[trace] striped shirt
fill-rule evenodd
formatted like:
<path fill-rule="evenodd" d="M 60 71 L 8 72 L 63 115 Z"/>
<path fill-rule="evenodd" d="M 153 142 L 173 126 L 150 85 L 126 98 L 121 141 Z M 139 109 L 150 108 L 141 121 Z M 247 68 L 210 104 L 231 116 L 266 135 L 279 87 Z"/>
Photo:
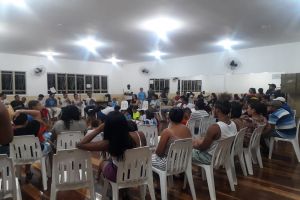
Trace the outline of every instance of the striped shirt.
<path fill-rule="evenodd" d="M 275 128 L 276 132 L 285 134 L 290 135 L 296 134 L 296 125 L 295 120 L 292 114 L 286 110 L 282 108 L 280 108 L 278 109 L 269 115 L 269 118 L 268 123 L 272 125 L 275 125 Z"/>

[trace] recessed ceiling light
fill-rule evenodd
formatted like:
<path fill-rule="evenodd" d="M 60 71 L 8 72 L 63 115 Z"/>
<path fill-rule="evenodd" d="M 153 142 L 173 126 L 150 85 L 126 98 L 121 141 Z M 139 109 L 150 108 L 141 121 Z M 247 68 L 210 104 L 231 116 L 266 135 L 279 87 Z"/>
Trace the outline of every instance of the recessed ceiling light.
<path fill-rule="evenodd" d="M 167 55 L 167 53 L 162 52 L 158 50 L 154 51 L 150 53 L 149 54 L 149 55 L 154 57 L 159 60 L 160 59 L 162 58 L 160 57 Z"/>
<path fill-rule="evenodd" d="M 98 47 L 103 46 L 103 43 L 102 43 L 98 41 L 94 38 L 93 37 L 89 37 L 85 39 L 83 39 L 77 42 L 77 45 L 85 47 L 87 50 L 95 54 L 97 53 L 96 50 Z"/>
<path fill-rule="evenodd" d="M 9 4 L 19 7 L 25 7 L 26 5 L 24 0 L 0 0 L 0 3 Z"/>
<path fill-rule="evenodd" d="M 231 50 L 232 48 L 232 46 L 234 46 L 240 43 L 238 41 L 234 41 L 229 39 L 224 39 L 226 40 L 222 40 L 217 43 L 217 45 L 222 46 L 223 48 L 227 50 Z"/>
<path fill-rule="evenodd" d="M 151 31 L 157 34 L 158 37 L 163 40 L 167 40 L 167 33 L 178 29 L 182 27 L 182 22 L 178 20 L 167 17 L 159 17 L 149 20 L 146 21 L 141 25 L 142 29 L 146 30 Z"/>
<path fill-rule="evenodd" d="M 40 52 L 40 54 L 45 56 L 49 59 L 47 60 L 54 60 L 54 56 L 62 55 L 61 54 L 56 52 L 50 51 L 43 51 L 45 52 Z"/>
<path fill-rule="evenodd" d="M 110 62 L 114 65 L 117 65 L 117 63 L 124 61 L 116 58 L 117 57 L 112 56 L 111 58 L 105 60 L 105 61 Z"/>

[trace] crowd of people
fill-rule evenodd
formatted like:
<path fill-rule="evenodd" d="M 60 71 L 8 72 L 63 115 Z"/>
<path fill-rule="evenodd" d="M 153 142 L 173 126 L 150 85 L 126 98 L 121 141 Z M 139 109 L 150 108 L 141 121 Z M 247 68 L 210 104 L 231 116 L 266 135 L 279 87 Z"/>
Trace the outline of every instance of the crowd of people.
<path fill-rule="evenodd" d="M 74 94 L 73 99 L 69 98 L 68 94 L 64 93 L 62 98 L 56 98 L 52 92 L 46 100 L 43 95 L 39 95 L 37 100 L 32 100 L 27 103 L 15 94 L 15 100 L 9 103 L 5 95 L 1 93 L 0 116 L 0 127 L 1 131 L 0 138 L 1 143 L 0 154 L 4 153 L 9 154 L 9 143 L 12 139 L 12 135 L 16 136 L 27 135 L 34 135 L 38 137 L 44 154 L 49 155 L 55 152 L 55 142 L 57 135 L 67 131 L 81 131 L 86 137 L 76 146 L 80 149 L 92 151 L 107 151 L 112 158 L 100 163 L 100 169 L 104 176 L 112 181 L 116 181 L 117 163 L 123 159 L 124 152 L 128 149 L 147 145 L 145 135 L 138 131 L 137 124 L 146 124 L 158 126 L 165 121 L 168 126 L 161 131 L 158 146 L 152 158 L 153 165 L 164 170 L 166 163 L 166 158 L 170 145 L 177 139 L 191 138 L 192 134 L 188 128 L 190 120 L 198 120 L 205 117 L 213 117 L 217 121 L 209 127 L 202 138 L 193 139 L 193 160 L 205 164 L 209 164 L 215 149 L 219 141 L 228 137 L 236 135 L 239 130 L 246 128 L 247 132 L 244 141 L 244 146 L 248 146 L 251 135 L 258 125 L 265 125 L 261 143 L 263 152 L 268 152 L 268 138 L 273 137 L 291 138 L 295 136 L 296 132 L 295 113 L 288 105 L 286 99 L 282 93 L 274 88 L 274 84 L 270 84 L 270 88 L 265 94 L 260 87 L 258 94 L 254 88 L 250 88 L 248 93 L 243 95 L 234 94 L 234 95 L 224 93 L 219 95 L 213 93 L 207 97 L 205 92 L 200 93 L 197 97 L 191 92 L 180 95 L 180 91 L 172 98 L 168 99 L 168 87 L 159 96 L 150 88 L 146 95 L 142 87 L 136 95 L 132 92 L 129 84 L 124 94 L 124 101 L 128 102 L 128 109 L 122 110 L 116 98 L 112 98 L 106 106 L 98 105 L 91 93 L 87 94 L 88 98 L 82 100 L 78 94 Z M 13 110 L 11 121 L 4 105 L 9 105 Z M 31 179 L 32 175 L 30 168 L 26 168 L 27 179 Z M 158 118 L 157 110 L 165 114 L 165 118 Z M 143 102 L 148 102 L 148 109 L 142 109 Z"/>

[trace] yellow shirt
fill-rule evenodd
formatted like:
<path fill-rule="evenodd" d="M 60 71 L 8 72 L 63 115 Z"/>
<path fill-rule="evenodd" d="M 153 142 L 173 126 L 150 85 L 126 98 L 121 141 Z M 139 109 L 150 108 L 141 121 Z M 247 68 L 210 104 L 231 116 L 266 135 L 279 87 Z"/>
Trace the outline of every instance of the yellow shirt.
<path fill-rule="evenodd" d="M 139 120 L 140 118 L 140 114 L 137 110 L 137 112 L 133 112 L 133 120 Z"/>

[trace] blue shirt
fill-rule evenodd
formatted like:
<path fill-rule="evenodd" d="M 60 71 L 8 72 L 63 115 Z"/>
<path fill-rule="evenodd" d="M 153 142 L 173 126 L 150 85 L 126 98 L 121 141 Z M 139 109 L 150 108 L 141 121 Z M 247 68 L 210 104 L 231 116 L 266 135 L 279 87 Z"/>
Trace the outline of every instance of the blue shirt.
<path fill-rule="evenodd" d="M 45 103 L 45 107 L 49 107 L 49 108 L 53 107 L 57 107 L 57 100 L 54 98 L 47 98 Z"/>
<path fill-rule="evenodd" d="M 291 113 L 286 110 L 282 108 L 280 108 L 278 109 L 269 115 L 269 118 L 268 123 L 272 125 L 275 125 L 275 130 L 278 134 L 283 136 L 284 137 L 286 135 L 292 135 L 296 134 L 296 125 L 294 117 Z"/>
<path fill-rule="evenodd" d="M 283 109 L 287 110 L 290 114 L 294 115 L 294 113 L 291 109 L 289 105 L 287 103 L 283 103 L 282 106 Z"/>
<path fill-rule="evenodd" d="M 146 95 L 145 92 L 139 92 L 137 96 L 140 101 L 144 101 L 146 99 Z"/>

